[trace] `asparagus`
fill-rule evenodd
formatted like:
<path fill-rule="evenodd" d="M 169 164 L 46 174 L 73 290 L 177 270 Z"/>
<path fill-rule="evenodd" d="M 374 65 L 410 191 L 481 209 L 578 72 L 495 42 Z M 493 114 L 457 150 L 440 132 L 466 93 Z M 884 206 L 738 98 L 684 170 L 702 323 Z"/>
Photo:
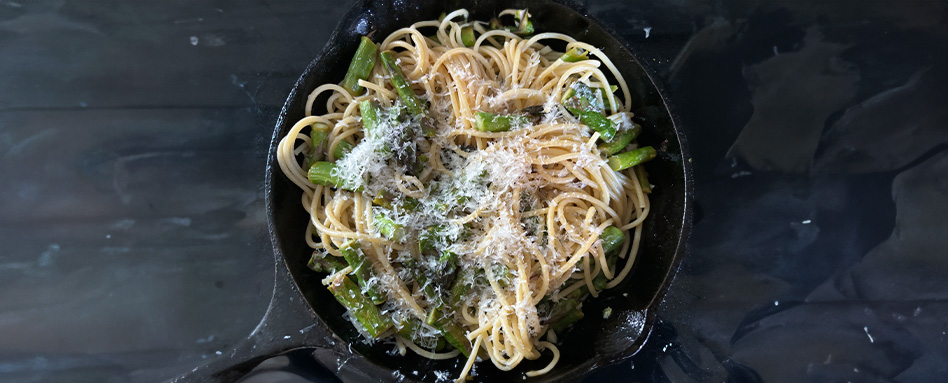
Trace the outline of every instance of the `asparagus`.
<path fill-rule="evenodd" d="M 358 85 L 358 81 L 367 79 L 376 63 L 376 54 L 378 50 L 377 46 L 368 38 L 363 36 L 358 47 L 342 83 L 342 87 L 346 89 L 351 95 L 355 96 L 363 92 L 364 88 Z"/>
<path fill-rule="evenodd" d="M 608 162 L 609 166 L 615 171 L 621 171 L 640 164 L 655 158 L 656 152 L 654 148 L 650 146 L 646 146 L 631 151 L 622 153 L 609 157 Z"/>
<path fill-rule="evenodd" d="M 350 152 L 354 147 L 354 145 L 348 141 L 342 140 L 335 147 L 333 151 L 334 157 L 338 160 L 342 158 Z"/>
<path fill-rule="evenodd" d="M 462 297 L 468 293 L 473 286 L 474 275 L 470 269 L 464 269 L 458 277 L 456 278 L 449 291 L 449 303 L 452 307 L 457 308 L 457 303 L 460 302 Z"/>
<path fill-rule="evenodd" d="M 360 102 L 359 107 L 363 125 L 363 129 L 366 135 L 374 137 L 380 135 L 377 129 L 380 122 L 381 108 L 377 102 L 372 100 L 364 100 Z"/>
<path fill-rule="evenodd" d="M 604 273 L 599 273 L 593 280 L 593 285 L 596 290 L 601 291 L 605 289 L 607 284 L 609 281 Z M 615 267 L 618 258 L 617 254 L 607 255 L 607 264 L 609 268 L 615 272 Z M 582 290 L 587 290 L 585 285 Z"/>
<path fill-rule="evenodd" d="M 371 264 L 361 250 L 358 242 L 354 241 L 350 241 L 339 248 L 347 262 L 351 267 L 356 278 L 363 289 L 374 304 L 380 304 L 386 300 L 380 291 L 374 286 L 369 283 L 373 275 Z"/>
<path fill-rule="evenodd" d="M 465 47 L 473 47 L 476 41 L 474 31 L 472 26 L 468 25 L 461 28 L 461 41 Z"/>
<path fill-rule="evenodd" d="M 599 146 L 599 150 L 609 155 L 613 155 L 620 152 L 634 140 L 641 132 L 641 125 L 632 123 L 632 128 L 617 133 L 613 138 L 613 139 Z"/>
<path fill-rule="evenodd" d="M 404 105 L 405 105 L 411 115 L 416 116 L 425 116 L 424 103 L 419 99 L 410 86 L 409 82 L 396 62 L 392 51 L 382 51 L 380 56 L 383 67 L 389 75 L 391 81 Z"/>
<path fill-rule="evenodd" d="M 408 197 L 399 198 L 393 195 L 389 192 L 385 190 L 381 190 L 373 200 L 373 204 L 383 207 L 390 210 L 394 210 L 399 207 L 408 211 L 412 211 L 418 207 L 418 200 Z"/>
<path fill-rule="evenodd" d="M 523 36 L 529 35 L 534 33 L 534 27 L 530 19 L 530 15 L 526 8 L 521 10 L 516 10 L 514 15 L 515 21 L 515 27 L 505 27 L 498 18 L 493 18 L 489 23 L 489 29 L 504 29 L 513 32 L 518 35 Z"/>
<path fill-rule="evenodd" d="M 334 256 L 330 256 L 324 253 L 314 252 L 310 260 L 307 265 L 310 269 L 316 272 L 322 272 L 331 273 L 342 269 L 346 266 L 344 263 L 338 260 Z"/>
<path fill-rule="evenodd" d="M 435 326 L 442 334 L 446 341 L 452 345 L 462 353 L 465 357 L 469 357 L 472 346 L 466 337 L 463 329 L 455 321 L 451 320 L 446 317 L 442 317 L 444 321 L 438 322 Z"/>
<path fill-rule="evenodd" d="M 450 250 L 444 250 L 439 258 L 439 268 L 437 271 L 434 281 L 437 287 L 442 291 L 448 290 L 455 280 L 457 273 L 457 265 L 458 255 Z"/>
<path fill-rule="evenodd" d="M 563 102 L 568 111 L 578 118 L 581 122 L 600 134 L 604 141 L 611 141 L 617 132 L 616 124 L 601 113 L 604 109 L 602 102 L 593 92 L 586 83 L 577 82 L 572 85 L 571 89 L 564 94 Z"/>
<path fill-rule="evenodd" d="M 377 307 L 366 297 L 362 293 L 360 288 L 347 276 L 341 275 L 327 287 L 339 303 L 343 305 L 349 312 L 363 327 L 368 334 L 375 338 L 393 326 L 391 321 L 388 317 L 381 315 Z"/>
<path fill-rule="evenodd" d="M 608 255 L 614 254 L 620 250 L 625 240 L 625 234 L 622 230 L 615 226 L 609 226 L 603 230 L 599 237 L 602 241 L 602 246 L 605 254 Z"/>
<path fill-rule="evenodd" d="M 608 95 L 605 88 L 600 87 L 596 87 L 598 88 L 594 88 L 599 92 L 604 102 L 608 97 Z M 618 91 L 618 86 L 614 85 L 610 85 L 609 89 L 609 93 L 614 93 L 617 89 Z"/>
<path fill-rule="evenodd" d="M 446 341 L 459 350 L 468 357 L 471 349 L 470 343 L 465 336 L 464 330 L 452 319 L 442 309 L 445 304 L 443 299 L 436 293 L 431 283 L 427 283 L 426 277 L 421 273 L 417 273 L 415 277 L 418 284 L 424 286 L 423 291 L 430 303 L 431 310 L 426 319 L 426 323 L 439 330 Z M 456 303 L 452 303 L 452 307 L 456 307 Z"/>
<path fill-rule="evenodd" d="M 612 140 L 617 131 L 616 124 L 599 112 L 588 110 L 580 110 L 574 109 L 569 111 L 577 116 L 582 123 L 588 126 L 597 132 L 599 132 L 601 137 L 607 142 Z"/>
<path fill-rule="evenodd" d="M 386 238 L 391 240 L 400 241 L 404 239 L 405 235 L 405 227 L 396 223 L 390 218 L 380 213 L 376 213 L 374 217 L 375 225 L 379 232 L 381 234 Z"/>
<path fill-rule="evenodd" d="M 647 194 L 651 193 L 652 189 L 651 190 L 651 185 L 648 180 L 648 174 L 646 170 L 640 165 L 635 167 L 636 176 L 642 188 L 643 192 Z"/>
<path fill-rule="evenodd" d="M 334 187 L 352 191 L 363 191 L 363 186 L 354 187 L 346 184 L 344 180 L 333 174 L 335 169 L 335 163 L 324 161 L 315 161 L 308 171 L 308 177 L 311 183 Z"/>
<path fill-rule="evenodd" d="M 559 59 L 565 62 L 575 62 L 582 61 L 588 59 L 588 52 L 582 48 L 574 47 L 563 54 Z"/>
<path fill-rule="evenodd" d="M 482 112 L 476 112 L 475 128 L 480 131 L 489 132 L 501 132 L 508 131 L 513 128 L 525 126 L 529 124 L 529 119 L 527 116 L 515 114 L 509 115 L 504 115 Z"/>
<path fill-rule="evenodd" d="M 419 320 L 409 317 L 405 317 L 401 321 L 393 323 L 396 329 L 396 333 L 402 337 L 408 339 L 413 339 L 420 324 Z"/>
<path fill-rule="evenodd" d="M 517 10 L 515 14 L 516 22 L 515 22 L 517 30 L 513 32 L 521 36 L 529 35 L 534 33 L 534 27 L 530 19 L 530 14 L 526 8 L 521 10 Z"/>
<path fill-rule="evenodd" d="M 555 332 L 559 333 L 568 328 L 576 322 L 583 318 L 584 314 L 581 309 L 580 309 L 575 306 L 570 310 L 565 312 L 555 321 L 551 321 L 550 328 Z"/>
<path fill-rule="evenodd" d="M 313 151 L 312 155 L 316 155 L 315 151 L 322 145 L 326 138 L 328 134 L 329 127 L 326 123 L 316 122 L 311 127 L 310 136 L 311 142 L 310 144 Z"/>

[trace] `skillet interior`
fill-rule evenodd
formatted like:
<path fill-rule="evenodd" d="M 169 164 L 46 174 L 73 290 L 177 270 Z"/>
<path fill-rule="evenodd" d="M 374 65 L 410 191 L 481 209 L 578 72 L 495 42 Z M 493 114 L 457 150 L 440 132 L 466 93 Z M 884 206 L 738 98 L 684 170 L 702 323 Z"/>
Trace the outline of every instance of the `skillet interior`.
<path fill-rule="evenodd" d="M 683 141 L 659 91 L 625 45 L 593 20 L 577 11 L 579 7 L 569 4 L 540 1 L 521 1 L 510 3 L 500 1 L 444 2 L 427 0 L 408 2 L 367 0 L 356 4 L 340 22 L 323 51 L 309 66 L 294 87 L 281 114 L 274 137 L 276 143 L 302 115 L 307 94 L 319 84 L 341 81 L 361 35 L 370 34 L 377 40 L 400 28 L 417 21 L 437 18 L 441 12 L 467 8 L 474 20 L 488 20 L 504 8 L 529 8 L 537 32 L 560 32 L 602 48 L 618 67 L 631 88 L 633 112 L 648 119 L 639 143 L 666 148 L 661 157 L 646 166 L 656 190 L 650 195 L 652 210 L 645 223 L 639 257 L 631 275 L 618 287 L 605 292 L 597 299 L 584 302 L 585 318 L 560 338 L 561 359 L 552 372 L 526 381 L 561 381 L 587 373 L 596 367 L 630 356 L 639 350 L 647 337 L 653 316 L 654 306 L 660 301 L 677 268 L 690 228 L 690 167 L 683 152 Z M 411 379 L 435 380 L 432 370 L 445 370 L 455 375 L 464 361 L 434 361 L 409 353 L 405 356 L 390 355 L 393 344 L 380 342 L 373 345 L 366 344 L 343 315 L 344 311 L 320 282 L 322 275 L 311 272 L 306 265 L 311 252 L 305 244 L 303 234 L 308 217 L 300 205 L 301 192 L 279 172 L 274 171 L 269 193 L 276 243 L 299 289 L 322 323 L 348 344 L 357 358 L 365 357 L 389 377 L 394 369 Z M 550 359 L 542 357 L 540 361 L 525 361 L 513 372 L 498 371 L 485 360 L 477 371 L 478 381 L 523 381 L 523 372 L 544 366 Z M 614 310 L 610 319 L 603 319 L 601 313 L 606 306 Z M 269 156 L 275 157 L 275 143 Z"/>

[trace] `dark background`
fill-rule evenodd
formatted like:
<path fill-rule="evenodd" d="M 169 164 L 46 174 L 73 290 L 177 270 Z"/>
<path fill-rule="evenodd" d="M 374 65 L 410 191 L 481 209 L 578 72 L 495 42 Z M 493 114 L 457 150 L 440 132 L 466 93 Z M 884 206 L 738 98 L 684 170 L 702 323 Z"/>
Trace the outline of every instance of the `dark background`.
<path fill-rule="evenodd" d="M 707 1 L 589 1 L 588 11 L 618 31 L 662 84 L 689 140 L 694 165 L 697 208 L 689 254 L 658 315 L 661 320 L 645 349 L 633 359 L 601 370 L 587 381 L 880 382 L 948 381 L 948 40 L 948 4 L 944 1 Z M 293 82 L 322 47 L 350 2 L 310 1 L 56 1 L 0 0 L 0 382 L 153 382 L 168 379 L 212 359 L 247 336 L 264 314 L 273 284 L 272 253 L 267 233 L 262 191 L 268 141 L 278 112 Z M 255 382 L 331 381 L 329 374 L 301 352 L 269 361 L 245 380 Z"/>

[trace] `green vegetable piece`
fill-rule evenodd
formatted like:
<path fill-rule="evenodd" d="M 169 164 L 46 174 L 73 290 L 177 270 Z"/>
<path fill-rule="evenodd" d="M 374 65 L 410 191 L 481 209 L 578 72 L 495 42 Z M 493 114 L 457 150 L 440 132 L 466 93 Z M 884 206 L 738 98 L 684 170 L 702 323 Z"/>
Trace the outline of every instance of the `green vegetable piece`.
<path fill-rule="evenodd" d="M 443 291 L 448 290 L 453 284 L 457 275 L 457 265 L 458 255 L 450 250 L 444 250 L 439 258 L 439 268 L 436 272 L 436 276 L 433 282 Z"/>
<path fill-rule="evenodd" d="M 621 171 L 648 161 L 655 158 L 657 154 L 654 148 L 650 146 L 646 146 L 631 151 L 622 153 L 609 157 L 608 162 L 609 166 L 615 171 Z"/>
<path fill-rule="evenodd" d="M 599 150 L 609 155 L 613 155 L 620 152 L 634 140 L 641 132 L 641 125 L 633 123 L 632 128 L 618 132 L 611 141 L 606 142 L 599 146 Z"/>
<path fill-rule="evenodd" d="M 625 240 L 625 234 L 622 230 L 615 226 L 609 226 L 603 230 L 599 237 L 602 241 L 602 247 L 606 255 L 612 255 L 620 250 Z"/>
<path fill-rule="evenodd" d="M 617 132 L 617 128 L 615 123 L 599 112 L 587 110 L 569 109 L 571 113 L 577 116 L 582 123 L 588 126 L 595 131 L 600 133 L 600 137 L 607 142 L 612 140 Z"/>
<path fill-rule="evenodd" d="M 508 131 L 513 128 L 527 126 L 529 123 L 529 117 L 522 115 L 504 115 L 482 112 L 477 112 L 475 119 L 475 128 L 480 131 L 489 132 L 501 132 Z"/>
<path fill-rule="evenodd" d="M 563 102 L 568 111 L 578 118 L 581 122 L 600 134 L 604 141 L 611 141 L 617 132 L 616 124 L 601 113 L 604 109 L 602 102 L 587 84 L 580 82 L 576 82 L 572 85 L 570 90 L 564 93 Z"/>
<path fill-rule="evenodd" d="M 371 285 L 369 281 L 373 278 L 373 274 L 371 263 L 360 249 L 360 244 L 356 241 L 350 241 L 339 248 L 348 264 L 353 269 L 352 274 L 354 274 L 360 285 L 374 304 L 382 304 L 385 300 L 383 294 L 379 292 L 377 287 Z"/>
<path fill-rule="evenodd" d="M 424 102 L 421 101 L 411 88 L 407 79 L 400 68 L 397 64 L 392 51 L 382 51 L 380 56 L 383 67 L 390 76 L 390 80 L 403 103 L 411 115 L 416 116 L 423 116 L 425 112 Z"/>
<path fill-rule="evenodd" d="M 602 314 L 602 318 L 605 319 L 609 319 L 611 316 L 613 311 L 611 307 L 607 307 L 603 310 Z"/>
<path fill-rule="evenodd" d="M 379 213 L 374 215 L 375 225 L 381 235 L 389 240 L 402 241 L 405 236 L 405 228 L 401 225 L 396 223 L 391 219 L 383 214 Z"/>
<path fill-rule="evenodd" d="M 598 87 L 600 88 L 596 88 L 596 89 L 599 93 L 601 96 L 604 103 L 605 103 L 606 99 L 607 101 L 608 95 L 605 89 L 606 88 L 604 88 Z M 610 93 L 614 93 L 618 88 L 618 86 L 614 85 L 610 85 L 609 90 L 610 88 Z"/>
<path fill-rule="evenodd" d="M 407 339 L 414 339 L 416 332 L 420 325 L 420 322 L 413 318 L 404 318 L 402 321 L 394 323 L 396 329 L 396 333 L 400 336 Z"/>
<path fill-rule="evenodd" d="M 640 165 L 635 167 L 636 176 L 641 186 L 644 193 L 649 194 L 652 190 L 651 185 L 648 180 L 648 174 L 646 170 Z"/>
<path fill-rule="evenodd" d="M 604 273 L 600 272 L 593 280 L 593 286 L 597 291 L 601 291 L 605 289 L 609 281 Z M 618 257 L 615 253 L 611 255 L 607 255 L 607 267 L 615 273 L 616 271 L 615 266 L 617 262 Z M 584 290 L 584 292 L 588 292 L 586 286 L 582 286 L 585 288 L 577 290 Z"/>
<path fill-rule="evenodd" d="M 582 310 L 578 308 L 579 300 L 572 298 L 561 300 L 555 304 L 551 312 L 549 328 L 558 333 L 563 331 L 584 317 Z"/>
<path fill-rule="evenodd" d="M 467 358 L 470 354 L 472 347 L 460 325 L 441 310 L 441 306 L 437 306 L 430 312 L 427 319 L 427 323 L 439 330 L 446 341 L 460 351 Z"/>
<path fill-rule="evenodd" d="M 312 125 L 310 133 L 311 145 L 314 151 L 323 144 L 328 134 L 329 127 L 326 123 L 317 122 Z"/>
<path fill-rule="evenodd" d="M 345 184 L 345 181 L 334 175 L 335 167 L 335 163 L 324 161 L 317 161 L 309 168 L 308 177 L 311 183 L 323 185 L 353 191 L 362 191 L 364 187 L 360 186 L 355 188 Z"/>
<path fill-rule="evenodd" d="M 307 265 L 310 269 L 316 272 L 321 272 L 332 273 L 338 270 L 345 268 L 345 264 L 339 260 L 334 256 L 329 255 L 325 253 L 314 252 L 310 260 Z"/>
<path fill-rule="evenodd" d="M 435 327 L 439 329 L 446 341 L 460 351 L 465 357 L 469 357 L 472 347 L 465 335 L 464 330 L 455 321 L 446 319 L 445 322 Z"/>
<path fill-rule="evenodd" d="M 333 151 L 334 156 L 337 160 L 341 159 L 350 152 L 351 152 L 354 147 L 353 144 L 345 140 L 341 140 L 335 147 Z"/>
<path fill-rule="evenodd" d="M 588 52 L 582 48 L 574 47 L 563 54 L 559 59 L 565 62 L 576 62 L 583 61 L 588 59 Z"/>
<path fill-rule="evenodd" d="M 449 291 L 449 304 L 451 307 L 456 309 L 463 296 L 467 294 L 473 286 L 474 274 L 470 269 L 464 269 L 458 277 L 456 278 Z"/>
<path fill-rule="evenodd" d="M 407 211 L 414 211 L 418 205 L 418 200 L 408 197 L 397 197 L 391 193 L 385 190 L 381 190 L 373 200 L 373 204 L 383 207 L 390 210 L 403 209 Z"/>
<path fill-rule="evenodd" d="M 329 285 L 328 288 L 338 302 L 344 306 L 349 312 L 363 327 L 366 332 L 375 339 L 384 332 L 393 326 L 389 318 L 381 314 L 376 306 L 367 297 L 362 294 L 361 290 L 351 279 L 346 276 L 340 276 Z"/>
<path fill-rule="evenodd" d="M 353 96 L 360 94 L 364 91 L 364 87 L 358 85 L 358 80 L 366 80 L 370 74 L 376 62 L 376 55 L 378 51 L 378 47 L 368 38 L 363 36 L 358 47 L 342 83 L 342 87 Z"/>
<path fill-rule="evenodd" d="M 366 136 L 375 137 L 379 136 L 378 127 L 381 121 L 381 108 L 377 102 L 373 100 L 362 100 L 359 105 L 360 113 L 362 118 L 363 128 Z"/>
<path fill-rule="evenodd" d="M 461 31 L 461 41 L 465 47 L 473 47 L 476 41 L 475 33 L 472 26 L 468 25 L 463 27 Z"/>
<path fill-rule="evenodd" d="M 530 19 L 530 14 L 526 8 L 522 10 L 517 10 L 515 15 L 516 21 L 517 30 L 514 32 L 518 35 L 523 36 L 529 35 L 534 33 L 534 27 Z"/>

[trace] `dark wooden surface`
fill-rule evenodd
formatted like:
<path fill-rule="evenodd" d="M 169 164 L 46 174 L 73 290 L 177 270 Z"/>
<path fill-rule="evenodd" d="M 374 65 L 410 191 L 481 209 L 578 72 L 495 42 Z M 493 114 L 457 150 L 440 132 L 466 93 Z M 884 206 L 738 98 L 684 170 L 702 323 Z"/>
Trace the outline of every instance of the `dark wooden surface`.
<path fill-rule="evenodd" d="M 691 141 L 698 204 L 691 252 L 661 311 L 662 322 L 646 349 L 631 361 L 601 370 L 588 381 L 900 381 L 948 381 L 948 238 L 948 5 L 941 0 L 879 1 L 688 1 L 589 2 L 590 12 L 613 25 L 663 83 Z M 262 192 L 267 145 L 277 113 L 293 81 L 321 48 L 349 2 L 307 1 L 0 1 L 0 382 L 151 382 L 166 379 L 207 361 L 245 337 L 256 325 L 266 307 L 273 281 Z M 326 374 L 300 353 L 291 360 L 275 360 L 249 378 L 253 381 L 319 381 Z"/>

